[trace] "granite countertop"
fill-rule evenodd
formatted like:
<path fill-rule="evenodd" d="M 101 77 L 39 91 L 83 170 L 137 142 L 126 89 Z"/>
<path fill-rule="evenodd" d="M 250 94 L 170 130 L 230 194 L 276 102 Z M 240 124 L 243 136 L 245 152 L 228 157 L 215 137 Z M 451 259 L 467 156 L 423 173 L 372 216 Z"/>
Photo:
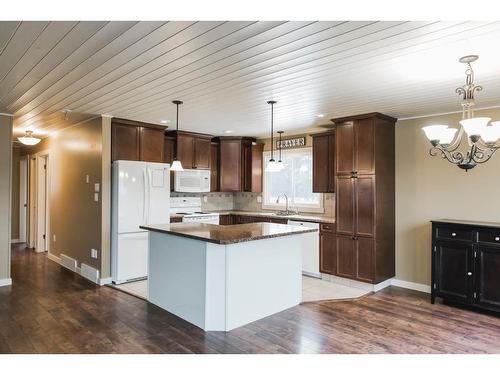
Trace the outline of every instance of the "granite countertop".
<path fill-rule="evenodd" d="M 174 224 L 166 224 L 148 225 L 140 226 L 140 228 L 156 232 L 185 237 L 217 244 L 224 245 L 284 236 L 294 235 L 311 232 L 316 232 L 317 229 L 282 224 L 262 223 L 255 223 L 232 225 L 225 226 L 199 223 L 178 223 Z"/>
<path fill-rule="evenodd" d="M 295 215 L 278 215 L 274 213 L 270 212 L 266 212 L 238 211 L 229 211 L 208 211 L 206 212 L 217 213 L 220 215 L 229 215 L 256 216 L 271 218 L 289 219 L 292 220 L 313 222 L 320 223 L 335 223 L 335 218 L 326 216 L 316 215 L 305 215 L 301 214 Z M 170 217 L 182 217 L 185 215 L 179 214 L 171 214 Z"/>

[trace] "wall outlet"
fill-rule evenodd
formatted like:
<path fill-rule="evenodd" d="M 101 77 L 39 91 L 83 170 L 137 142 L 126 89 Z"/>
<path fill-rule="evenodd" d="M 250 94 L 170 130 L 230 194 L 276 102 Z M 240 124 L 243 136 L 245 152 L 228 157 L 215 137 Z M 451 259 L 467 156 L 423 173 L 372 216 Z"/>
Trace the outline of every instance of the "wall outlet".
<path fill-rule="evenodd" d="M 56 242 L 56 236 L 57 235 L 53 234 L 53 242 Z"/>
<path fill-rule="evenodd" d="M 97 259 L 98 257 L 98 253 L 96 249 L 91 249 L 91 256 L 92 258 Z"/>
<path fill-rule="evenodd" d="M 204 203 L 207 203 L 208 201 L 208 196 L 206 195 L 204 195 L 203 198 Z"/>
<path fill-rule="evenodd" d="M 259 195 L 257 197 L 257 203 L 262 203 L 262 197 L 263 196 Z"/>
<path fill-rule="evenodd" d="M 90 176 L 88 175 L 86 175 L 85 180 L 86 178 L 86 182 L 87 184 L 90 183 Z"/>

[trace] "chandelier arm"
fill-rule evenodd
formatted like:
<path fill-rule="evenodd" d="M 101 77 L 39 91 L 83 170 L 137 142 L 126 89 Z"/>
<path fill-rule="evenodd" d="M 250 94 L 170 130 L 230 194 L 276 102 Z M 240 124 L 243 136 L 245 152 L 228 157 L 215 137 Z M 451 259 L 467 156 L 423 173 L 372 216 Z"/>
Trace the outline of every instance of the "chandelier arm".
<path fill-rule="evenodd" d="M 456 133 L 452 141 L 445 149 L 452 153 L 453 152 L 458 149 L 459 145 L 460 146 L 464 131 L 463 127 L 461 125 L 459 129 Z"/>
<path fill-rule="evenodd" d="M 476 158 L 476 155 L 473 156 L 473 161 L 478 164 L 482 164 L 490 160 L 493 155 L 500 147 L 497 147 L 493 148 L 488 148 L 489 153 L 482 150 L 478 152 L 483 156 Z"/>
<path fill-rule="evenodd" d="M 438 146 L 434 147 L 429 150 L 429 154 L 432 156 L 436 156 L 440 153 L 442 158 L 443 158 L 454 164 L 458 165 L 459 164 L 463 161 L 464 157 L 462 153 L 458 152 L 454 154 L 448 150 L 441 147 L 441 146 Z"/>

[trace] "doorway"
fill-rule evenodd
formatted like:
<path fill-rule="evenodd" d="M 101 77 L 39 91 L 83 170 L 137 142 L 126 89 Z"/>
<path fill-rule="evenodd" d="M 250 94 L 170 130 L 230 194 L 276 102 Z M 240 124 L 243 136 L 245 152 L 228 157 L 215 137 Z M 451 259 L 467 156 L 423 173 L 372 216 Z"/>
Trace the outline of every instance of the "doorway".
<path fill-rule="evenodd" d="M 27 242 L 27 224 L 28 220 L 27 216 L 28 210 L 28 170 L 29 156 L 24 156 L 26 157 L 21 157 L 20 162 L 19 189 L 19 242 L 23 243 Z"/>
<path fill-rule="evenodd" d="M 29 160 L 28 183 L 29 188 L 28 199 L 28 214 L 29 220 L 28 243 L 29 247 L 34 249 L 37 252 L 45 252 L 49 250 L 49 235 L 50 229 L 49 214 L 50 210 L 49 201 L 50 174 L 49 161 L 49 156 L 48 152 L 42 152 L 30 156 Z"/>

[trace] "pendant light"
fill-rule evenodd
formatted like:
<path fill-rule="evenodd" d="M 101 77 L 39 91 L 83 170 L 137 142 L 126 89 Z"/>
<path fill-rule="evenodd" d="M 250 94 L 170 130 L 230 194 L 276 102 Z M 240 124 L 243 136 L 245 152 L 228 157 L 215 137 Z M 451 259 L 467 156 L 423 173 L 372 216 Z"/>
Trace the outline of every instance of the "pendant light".
<path fill-rule="evenodd" d="M 279 167 L 277 163 L 274 159 L 274 143 L 273 134 L 274 128 L 273 130 L 274 122 L 274 105 L 278 102 L 271 100 L 267 102 L 267 103 L 271 105 L 271 133 L 270 131 L 271 139 L 271 157 L 266 167 L 265 171 L 268 172 L 275 172 L 279 171 Z"/>
<path fill-rule="evenodd" d="M 171 171 L 184 171 L 184 169 L 182 166 L 181 162 L 177 160 L 177 140 L 174 145 L 174 156 L 172 164 L 170 168 Z M 179 100 L 175 100 L 171 102 L 176 105 L 176 131 L 178 131 L 179 127 L 179 105 L 183 104 L 183 102 Z"/>
<path fill-rule="evenodd" d="M 279 159 L 277 163 L 279 172 L 280 171 L 283 170 L 285 166 L 284 165 L 282 161 L 282 133 L 283 135 L 284 131 L 279 131 L 277 132 L 279 135 Z"/>
<path fill-rule="evenodd" d="M 33 137 L 32 135 L 34 131 L 28 130 L 25 131 L 25 136 L 21 137 L 18 137 L 18 140 L 22 143 L 30 146 L 38 144 L 41 140 L 41 139 Z"/>

